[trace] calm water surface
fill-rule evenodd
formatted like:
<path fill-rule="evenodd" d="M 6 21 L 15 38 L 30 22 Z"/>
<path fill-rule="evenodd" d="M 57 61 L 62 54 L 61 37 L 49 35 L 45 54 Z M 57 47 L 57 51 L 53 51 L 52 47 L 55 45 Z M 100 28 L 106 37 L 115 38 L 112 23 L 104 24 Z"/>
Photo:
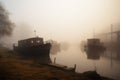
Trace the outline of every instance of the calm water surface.
<path fill-rule="evenodd" d="M 90 58 L 88 60 L 88 57 L 86 53 L 87 52 L 82 52 L 82 50 L 80 49 L 81 48 L 75 45 L 72 46 L 68 48 L 70 49 L 66 50 L 62 50 L 58 52 L 55 53 L 57 54 L 51 54 L 50 56 L 52 61 L 54 61 L 55 56 L 56 58 L 56 63 L 64 65 L 67 65 L 69 67 L 74 67 L 74 63 L 75 64 L 77 65 L 76 72 L 80 72 L 81 73 L 86 71 L 95 70 L 101 75 L 106 77 L 113 78 L 117 80 L 120 80 L 120 60 L 113 58 L 110 57 L 109 53 L 109 51 L 107 55 L 109 56 L 103 56 L 106 55 L 107 52 L 101 54 L 103 55 L 99 57 L 101 58 L 96 59 L 98 58 L 94 59 Z"/>

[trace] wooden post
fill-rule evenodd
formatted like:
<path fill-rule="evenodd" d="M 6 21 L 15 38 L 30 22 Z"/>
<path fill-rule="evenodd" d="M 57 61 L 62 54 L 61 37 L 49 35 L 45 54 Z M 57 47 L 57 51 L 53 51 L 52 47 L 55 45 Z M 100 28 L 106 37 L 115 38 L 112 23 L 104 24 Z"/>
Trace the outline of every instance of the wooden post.
<path fill-rule="evenodd" d="M 76 69 L 76 63 L 74 66 L 74 73 Z"/>
<path fill-rule="evenodd" d="M 113 41 L 112 37 L 113 31 L 113 25 L 111 23 L 111 43 Z"/>
<path fill-rule="evenodd" d="M 112 40 L 113 36 L 112 38 L 113 29 L 113 25 L 111 23 L 111 46 L 113 49 L 113 38 Z M 111 51 L 111 68 L 112 66 L 112 49 Z"/>
<path fill-rule="evenodd" d="M 56 56 L 54 59 L 54 65 L 56 62 Z"/>

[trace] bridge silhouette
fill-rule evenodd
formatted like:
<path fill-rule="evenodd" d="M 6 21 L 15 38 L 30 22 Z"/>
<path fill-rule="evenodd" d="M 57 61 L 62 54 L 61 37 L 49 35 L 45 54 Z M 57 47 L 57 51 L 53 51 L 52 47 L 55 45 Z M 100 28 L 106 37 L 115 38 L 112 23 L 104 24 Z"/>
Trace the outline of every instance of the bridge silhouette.
<path fill-rule="evenodd" d="M 104 44 L 105 44 L 108 49 L 115 52 L 116 54 L 116 58 L 119 58 L 120 60 L 120 48 L 119 50 L 120 46 L 120 30 L 114 31 L 113 30 L 113 25 L 111 25 L 111 31 L 107 32 L 107 31 L 103 33 L 97 34 L 96 33 L 95 37 L 101 39 Z M 113 53 L 113 52 L 112 51 L 112 53 Z"/>

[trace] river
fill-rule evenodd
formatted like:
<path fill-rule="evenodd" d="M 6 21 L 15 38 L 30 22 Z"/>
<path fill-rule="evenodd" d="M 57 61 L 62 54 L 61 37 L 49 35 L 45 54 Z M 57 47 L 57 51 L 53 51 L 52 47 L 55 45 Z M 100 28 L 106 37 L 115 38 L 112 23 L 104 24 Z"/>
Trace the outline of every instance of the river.
<path fill-rule="evenodd" d="M 53 62 L 54 62 L 54 58 L 56 58 L 56 63 L 68 66 L 69 67 L 74 67 L 75 63 L 77 65 L 76 70 L 76 72 L 80 72 L 81 73 L 86 71 L 95 70 L 102 76 L 103 76 L 115 79 L 116 80 L 120 80 L 120 59 L 116 59 L 115 56 L 113 54 L 115 53 L 107 52 L 106 50 L 106 52 L 99 54 L 101 55 L 96 56 L 92 55 L 94 56 L 92 57 L 86 54 L 86 52 L 85 52 L 77 45 L 72 45 L 66 50 L 61 50 L 57 52 L 55 53 L 57 54 L 52 54 L 52 52 L 50 56 L 52 61 Z M 113 56 L 114 56 L 114 57 L 110 57 L 110 55 Z M 97 54 L 96 52 L 95 54 Z"/>

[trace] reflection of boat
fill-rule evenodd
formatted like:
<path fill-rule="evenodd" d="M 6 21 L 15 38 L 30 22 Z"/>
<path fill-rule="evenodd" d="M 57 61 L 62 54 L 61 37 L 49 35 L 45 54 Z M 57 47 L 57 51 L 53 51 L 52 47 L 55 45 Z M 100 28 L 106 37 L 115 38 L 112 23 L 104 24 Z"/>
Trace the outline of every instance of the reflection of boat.
<path fill-rule="evenodd" d="M 100 41 L 100 39 L 94 38 L 92 39 L 88 39 L 87 41 L 87 45 L 85 47 L 86 52 L 87 51 L 92 51 L 90 50 L 95 51 L 102 51 L 106 50 L 106 49 Z"/>
<path fill-rule="evenodd" d="M 100 59 L 100 57 L 102 53 L 99 51 L 88 51 L 86 52 L 87 54 L 87 58 L 90 59 L 96 60 Z"/>
<path fill-rule="evenodd" d="M 14 47 L 14 51 L 19 52 L 21 56 L 22 55 L 24 57 L 30 58 L 34 58 L 34 59 L 38 58 L 44 60 L 51 58 L 49 56 L 49 54 L 51 46 L 51 44 L 49 43 L 44 43 L 43 38 L 38 37 L 34 37 L 32 38 L 21 40 L 18 41 L 18 46 L 14 46 L 16 45 L 12 46 Z"/>

